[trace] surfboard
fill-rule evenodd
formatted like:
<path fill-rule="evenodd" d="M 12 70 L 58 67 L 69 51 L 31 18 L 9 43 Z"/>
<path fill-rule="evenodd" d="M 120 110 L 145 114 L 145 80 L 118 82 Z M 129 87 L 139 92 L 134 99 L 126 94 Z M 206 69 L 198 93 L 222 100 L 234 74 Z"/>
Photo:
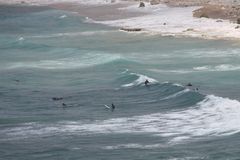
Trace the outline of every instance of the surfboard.
<path fill-rule="evenodd" d="M 108 109 L 109 109 L 111 108 L 107 105 L 103 105 Z"/>

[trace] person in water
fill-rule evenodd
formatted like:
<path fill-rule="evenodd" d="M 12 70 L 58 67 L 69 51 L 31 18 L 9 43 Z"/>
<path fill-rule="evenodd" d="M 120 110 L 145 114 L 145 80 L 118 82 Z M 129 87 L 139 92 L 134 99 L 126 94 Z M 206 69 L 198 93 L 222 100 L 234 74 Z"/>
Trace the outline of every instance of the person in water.
<path fill-rule="evenodd" d="M 147 78 L 144 83 L 146 87 L 149 83 L 150 83 Z"/>
<path fill-rule="evenodd" d="M 111 108 L 112 112 L 115 110 L 115 106 L 112 102 Z"/>
<path fill-rule="evenodd" d="M 190 86 L 188 87 L 194 86 L 190 83 L 189 83 L 185 86 Z"/>

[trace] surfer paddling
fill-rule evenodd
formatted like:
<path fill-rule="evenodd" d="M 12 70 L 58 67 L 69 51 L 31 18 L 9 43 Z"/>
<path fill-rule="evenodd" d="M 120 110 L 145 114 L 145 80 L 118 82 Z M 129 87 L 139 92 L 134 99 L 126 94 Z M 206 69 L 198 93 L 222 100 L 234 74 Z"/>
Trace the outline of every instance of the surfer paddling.
<path fill-rule="evenodd" d="M 192 83 L 188 83 L 186 86 L 191 88 L 192 87 L 193 87 Z M 194 89 L 192 90 L 196 91 L 199 91 L 199 88 L 197 87 Z"/>
<path fill-rule="evenodd" d="M 107 108 L 105 109 L 111 109 L 112 113 L 114 111 L 116 107 L 115 106 L 112 102 L 111 107 L 107 105 L 103 105 Z"/>
<path fill-rule="evenodd" d="M 189 82 L 186 86 L 190 87 L 194 86 L 190 83 Z"/>

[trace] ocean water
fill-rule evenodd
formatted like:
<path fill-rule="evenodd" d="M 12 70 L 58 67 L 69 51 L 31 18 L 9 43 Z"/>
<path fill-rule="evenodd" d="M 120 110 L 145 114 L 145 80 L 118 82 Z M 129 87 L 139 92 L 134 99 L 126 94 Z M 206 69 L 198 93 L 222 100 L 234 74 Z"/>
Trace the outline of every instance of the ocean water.
<path fill-rule="evenodd" d="M 187 38 L 162 37 L 158 35 L 127 33 L 102 25 L 90 23 L 85 17 L 81 17 L 73 13 L 45 8 L 14 7 L 4 6 L 0 8 L 0 136 L 0 160 L 57 160 L 62 159 L 71 160 L 75 159 L 88 160 L 154 160 L 158 159 L 169 160 L 208 160 L 212 159 L 225 160 L 239 159 L 240 135 L 240 82 L 240 52 L 239 43 L 230 41 L 210 40 Z M 114 111 L 107 109 L 105 105 L 111 106 L 113 102 L 116 107 Z M 148 86 L 143 85 L 146 78 L 151 82 Z M 185 87 L 189 83 L 193 83 L 193 87 Z M 63 99 L 53 101 L 54 97 Z"/>

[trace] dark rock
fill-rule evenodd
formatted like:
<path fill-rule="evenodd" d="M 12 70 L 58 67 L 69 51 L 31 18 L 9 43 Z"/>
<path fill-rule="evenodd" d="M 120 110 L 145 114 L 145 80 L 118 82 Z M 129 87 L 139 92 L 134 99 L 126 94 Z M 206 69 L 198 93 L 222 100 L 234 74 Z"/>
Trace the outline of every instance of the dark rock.
<path fill-rule="evenodd" d="M 63 100 L 63 98 L 61 97 L 53 97 L 52 100 L 56 101 Z"/>
<path fill-rule="evenodd" d="M 119 30 L 130 32 L 138 32 L 143 30 L 140 28 L 122 28 Z"/>
<path fill-rule="evenodd" d="M 190 83 L 189 83 L 185 86 L 190 86 L 188 87 L 194 86 Z"/>
<path fill-rule="evenodd" d="M 151 0 L 150 3 L 152 5 L 158 5 L 160 2 L 156 0 Z"/>
<path fill-rule="evenodd" d="M 205 13 L 204 13 L 200 15 L 200 18 L 209 18 L 209 16 Z"/>
<path fill-rule="evenodd" d="M 215 22 L 224 22 L 222 20 L 218 20 Z"/>
<path fill-rule="evenodd" d="M 139 7 L 140 8 L 145 7 L 145 3 L 144 2 L 140 2 Z"/>
<path fill-rule="evenodd" d="M 237 24 L 240 24 L 240 18 L 237 18 Z"/>
<path fill-rule="evenodd" d="M 187 31 L 185 32 L 190 32 L 195 30 L 193 28 L 189 28 L 185 30 Z"/>

